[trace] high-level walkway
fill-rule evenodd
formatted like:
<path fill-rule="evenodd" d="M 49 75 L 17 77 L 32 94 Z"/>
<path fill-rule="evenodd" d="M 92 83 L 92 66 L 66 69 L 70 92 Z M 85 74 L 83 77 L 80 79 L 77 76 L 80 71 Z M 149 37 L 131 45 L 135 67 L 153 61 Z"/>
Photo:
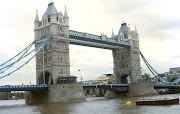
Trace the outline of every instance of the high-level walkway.
<path fill-rule="evenodd" d="M 129 47 L 131 46 L 129 42 L 127 41 L 118 40 L 114 38 L 109 38 L 105 36 L 101 35 L 101 36 L 90 34 L 85 32 L 85 33 L 72 30 L 69 30 L 70 45 L 71 44 L 86 46 L 100 48 L 114 50 L 112 49 L 117 49 L 117 47 Z"/>

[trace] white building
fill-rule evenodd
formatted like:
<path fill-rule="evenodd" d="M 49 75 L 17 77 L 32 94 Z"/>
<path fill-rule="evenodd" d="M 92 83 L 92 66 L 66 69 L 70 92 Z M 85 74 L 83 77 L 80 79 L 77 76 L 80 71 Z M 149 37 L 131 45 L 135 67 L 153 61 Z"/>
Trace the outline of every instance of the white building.
<path fill-rule="evenodd" d="M 100 76 L 99 76 L 96 81 L 97 81 L 98 84 L 105 84 L 110 83 L 114 83 L 114 79 L 115 79 L 113 75 L 111 74 L 104 74 Z"/>

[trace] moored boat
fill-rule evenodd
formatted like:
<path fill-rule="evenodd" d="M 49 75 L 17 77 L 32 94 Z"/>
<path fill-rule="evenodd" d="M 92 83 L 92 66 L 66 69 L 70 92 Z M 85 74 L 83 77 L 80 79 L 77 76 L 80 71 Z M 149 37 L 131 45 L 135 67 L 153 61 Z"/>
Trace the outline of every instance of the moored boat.
<path fill-rule="evenodd" d="M 166 99 L 159 99 L 161 100 L 157 99 L 151 99 L 136 101 L 137 106 L 138 105 L 166 105 L 179 104 L 179 98 L 170 98 L 172 99 L 168 98 L 164 98 Z"/>

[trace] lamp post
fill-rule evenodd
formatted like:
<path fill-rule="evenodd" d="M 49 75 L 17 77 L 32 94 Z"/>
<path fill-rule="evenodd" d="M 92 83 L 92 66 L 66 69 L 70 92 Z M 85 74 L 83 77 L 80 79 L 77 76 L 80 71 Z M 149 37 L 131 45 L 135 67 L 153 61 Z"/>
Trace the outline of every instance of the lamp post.
<path fill-rule="evenodd" d="M 82 79 L 83 79 L 81 75 L 81 69 L 77 70 L 80 72 L 80 81 L 81 79 L 80 83 L 82 83 Z"/>

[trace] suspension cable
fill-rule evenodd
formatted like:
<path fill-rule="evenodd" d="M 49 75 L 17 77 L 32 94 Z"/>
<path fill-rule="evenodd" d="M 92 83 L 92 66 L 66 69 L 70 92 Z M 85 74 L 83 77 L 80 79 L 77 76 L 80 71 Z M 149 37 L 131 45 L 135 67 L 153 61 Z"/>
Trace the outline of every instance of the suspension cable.
<path fill-rule="evenodd" d="M 171 83 L 160 76 L 159 75 L 154 69 L 148 62 L 145 58 L 141 52 L 140 53 L 140 54 L 144 62 L 152 74 L 162 82 L 164 83 L 170 84 Z M 153 74 L 156 73 L 158 75 Z M 154 71 L 154 72 L 153 73 L 153 71 Z M 164 81 L 162 81 L 162 80 L 163 80 Z"/>
<path fill-rule="evenodd" d="M 24 51 L 31 45 L 35 43 L 35 41 L 34 41 L 24 49 L 19 53 L 4 63 L 3 62 L 0 66 L 2 66 L 14 59 L 14 58 L 18 56 Z"/>
<path fill-rule="evenodd" d="M 37 47 L 39 47 L 41 48 L 34 54 L 36 55 L 34 55 L 27 61 L 22 65 L 13 71 L 5 75 L 0 77 L 1 80 L 3 78 L 10 75 L 20 69 L 25 65 L 31 61 L 44 47 L 49 41 L 52 37 L 52 33 L 48 38 L 36 47 L 35 49 L 23 57 L 23 58 L 30 54 L 32 52 L 36 49 L 37 49 Z M 41 45 L 44 43 L 44 45 L 42 46 Z M 40 47 L 40 46 L 41 46 L 41 47 Z"/>
<path fill-rule="evenodd" d="M 23 56 L 19 59 L 17 60 L 13 63 L 11 63 L 11 64 L 4 67 L 0 69 L 1 70 L 12 65 L 13 64 L 19 61 L 33 52 L 37 49 L 48 40 L 48 38 L 40 44 L 33 50 L 27 54 Z"/>
<path fill-rule="evenodd" d="M 23 55 L 21 55 L 19 59 L 16 60 L 16 61 L 0 69 L 0 71 L 3 70 L 2 72 L 0 72 L 0 74 L 4 72 L 7 70 L 15 64 L 20 61 L 22 58 L 31 48 L 33 45 L 36 42 L 34 41 L 34 43 L 31 43 L 31 45 L 29 45 L 28 49 L 23 53 Z M 3 70 L 4 68 L 5 70 Z M 5 69 L 6 68 L 6 69 Z"/>

